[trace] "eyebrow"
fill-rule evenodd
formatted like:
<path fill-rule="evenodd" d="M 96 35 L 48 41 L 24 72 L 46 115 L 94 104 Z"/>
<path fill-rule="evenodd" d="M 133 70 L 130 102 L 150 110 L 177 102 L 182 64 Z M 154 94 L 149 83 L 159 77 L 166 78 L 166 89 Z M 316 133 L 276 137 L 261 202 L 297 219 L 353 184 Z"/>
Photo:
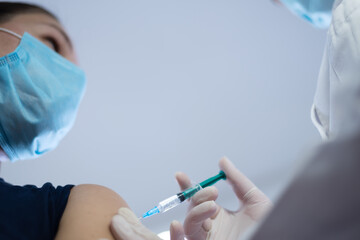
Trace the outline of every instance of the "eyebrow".
<path fill-rule="evenodd" d="M 65 31 L 55 24 L 51 23 L 43 22 L 41 24 L 47 25 L 54 28 L 60 32 L 63 36 L 68 44 L 70 45 L 71 49 L 73 49 L 73 46 L 71 41 L 68 35 L 67 35 Z"/>

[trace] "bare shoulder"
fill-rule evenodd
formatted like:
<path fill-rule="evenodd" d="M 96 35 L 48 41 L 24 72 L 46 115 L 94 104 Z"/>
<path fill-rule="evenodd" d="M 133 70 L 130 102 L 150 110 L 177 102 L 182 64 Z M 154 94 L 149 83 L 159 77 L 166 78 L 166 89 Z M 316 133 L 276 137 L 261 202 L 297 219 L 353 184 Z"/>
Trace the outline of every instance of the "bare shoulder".
<path fill-rule="evenodd" d="M 55 240 L 71 239 L 82 240 L 90 240 L 92 239 L 97 240 L 101 238 L 113 239 L 110 230 L 110 225 L 112 217 L 115 215 L 120 207 L 128 207 L 125 201 L 116 193 L 110 189 L 102 186 L 89 184 L 75 186 L 71 191 L 66 208 L 62 217 Z"/>

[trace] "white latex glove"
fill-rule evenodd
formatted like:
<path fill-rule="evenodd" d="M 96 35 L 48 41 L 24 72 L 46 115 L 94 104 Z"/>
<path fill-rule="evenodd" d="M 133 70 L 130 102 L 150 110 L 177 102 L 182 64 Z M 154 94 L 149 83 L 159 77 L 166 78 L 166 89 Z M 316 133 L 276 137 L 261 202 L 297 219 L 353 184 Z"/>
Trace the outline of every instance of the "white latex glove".
<path fill-rule="evenodd" d="M 225 173 L 227 177 L 227 181 L 231 184 L 242 206 L 238 211 L 232 212 L 221 207 L 214 202 L 218 195 L 215 187 L 208 187 L 199 192 L 192 198 L 188 213 L 183 226 L 179 222 L 175 221 L 171 223 L 170 230 L 171 240 L 184 240 L 184 235 L 190 240 L 219 239 L 233 240 L 238 239 L 245 230 L 253 224 L 260 220 L 270 209 L 272 205 L 269 199 L 245 176 L 239 171 L 235 167 L 228 159 L 224 158 L 219 163 L 220 167 Z M 132 211 L 127 208 L 121 208 L 118 213 L 112 220 L 111 229 L 115 239 L 119 240 L 123 239 L 130 240 L 159 240 L 159 237 L 144 226 L 141 223 Z M 190 179 L 183 173 L 177 173 L 176 178 L 182 190 L 191 187 Z"/>
<path fill-rule="evenodd" d="M 161 240 L 156 234 L 152 232 L 143 225 L 141 223 L 134 213 L 130 209 L 126 208 L 121 208 L 118 210 L 118 214 L 113 217 L 111 225 L 111 231 L 113 235 L 116 240 Z M 170 226 L 170 230 L 171 240 L 184 240 L 184 235 L 182 226 L 178 221 L 173 221 Z"/>
<path fill-rule="evenodd" d="M 244 232 L 252 225 L 257 222 L 271 209 L 272 205 L 268 197 L 262 192 L 226 158 L 222 158 L 219 163 L 220 168 L 225 172 L 228 181 L 231 185 L 241 204 L 242 205 L 238 211 L 229 211 L 214 203 L 217 198 L 218 194 L 215 187 L 208 187 L 194 195 L 191 202 L 187 216 L 184 223 L 184 231 L 185 235 L 188 240 L 220 239 L 235 240 L 239 239 Z M 182 190 L 191 186 L 190 179 L 183 173 L 178 173 L 176 177 Z"/>

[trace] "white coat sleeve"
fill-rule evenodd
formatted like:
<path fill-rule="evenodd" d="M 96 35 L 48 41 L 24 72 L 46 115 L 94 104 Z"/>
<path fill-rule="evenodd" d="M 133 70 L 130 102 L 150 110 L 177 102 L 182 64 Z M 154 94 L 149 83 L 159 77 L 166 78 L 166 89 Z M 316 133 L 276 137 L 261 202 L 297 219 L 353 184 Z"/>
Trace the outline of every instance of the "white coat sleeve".
<path fill-rule="evenodd" d="M 351 239 L 360 239 L 360 209 L 359 205 L 360 199 L 360 176 L 359 172 L 360 164 L 360 148 L 358 147 L 360 143 L 360 131 L 357 134 L 340 138 L 335 141 L 329 141 L 321 147 L 317 149 L 304 168 L 291 183 L 276 203 L 272 211 L 257 230 L 253 236 L 252 240 L 267 240 L 271 239 L 282 240 L 305 240 L 309 239 L 324 240 Z"/>

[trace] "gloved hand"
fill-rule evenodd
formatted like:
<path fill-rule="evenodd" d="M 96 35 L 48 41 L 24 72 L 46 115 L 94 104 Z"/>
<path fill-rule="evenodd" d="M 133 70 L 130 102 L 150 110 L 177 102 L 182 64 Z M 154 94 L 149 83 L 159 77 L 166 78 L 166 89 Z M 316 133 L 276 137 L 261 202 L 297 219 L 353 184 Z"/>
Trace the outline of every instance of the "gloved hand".
<path fill-rule="evenodd" d="M 143 225 L 141 223 L 134 213 L 130 209 L 126 208 L 121 208 L 118 210 L 118 214 L 113 217 L 111 227 L 111 231 L 113 235 L 116 240 L 161 240 L 156 234 L 152 232 Z M 183 229 L 181 223 L 177 222 L 178 221 L 173 221 L 170 226 L 170 230 L 171 240 L 184 240 L 184 236 Z"/>
<path fill-rule="evenodd" d="M 226 158 L 222 158 L 219 163 L 220 169 L 224 171 L 227 177 L 227 181 L 231 184 L 234 191 L 242 206 L 238 211 L 229 211 L 215 204 L 218 195 L 215 187 L 210 187 L 206 188 L 194 195 L 191 202 L 187 216 L 184 222 L 184 231 L 185 235 L 188 240 L 219 239 L 235 240 L 239 239 L 244 232 L 252 225 L 257 222 L 271 209 L 272 205 L 268 197 L 263 193 Z M 176 177 L 182 190 L 191 187 L 190 179 L 184 173 L 178 173 Z M 176 231 L 183 232 L 180 228 Z"/>
<path fill-rule="evenodd" d="M 218 195 L 215 187 L 208 187 L 199 192 L 192 197 L 188 213 L 183 227 L 179 222 L 175 221 L 171 223 L 170 230 L 171 240 L 184 240 L 184 235 L 190 240 L 218 239 L 237 240 L 247 228 L 258 221 L 270 210 L 272 205 L 269 199 L 245 176 L 227 159 L 223 158 L 219 162 L 220 167 L 225 173 L 227 177 L 227 181 L 231 184 L 242 206 L 238 211 L 232 212 L 221 207 L 214 202 Z M 128 208 L 120 208 L 118 214 L 113 217 L 112 222 L 111 229 L 115 239 L 119 240 L 123 239 L 132 240 L 159 240 L 160 238 L 140 223 L 137 217 Z M 177 173 L 176 178 L 182 190 L 191 187 L 190 179 L 183 173 Z"/>

